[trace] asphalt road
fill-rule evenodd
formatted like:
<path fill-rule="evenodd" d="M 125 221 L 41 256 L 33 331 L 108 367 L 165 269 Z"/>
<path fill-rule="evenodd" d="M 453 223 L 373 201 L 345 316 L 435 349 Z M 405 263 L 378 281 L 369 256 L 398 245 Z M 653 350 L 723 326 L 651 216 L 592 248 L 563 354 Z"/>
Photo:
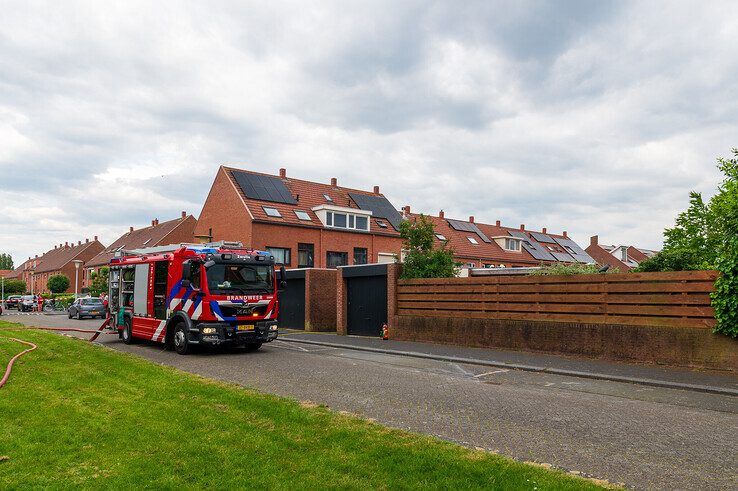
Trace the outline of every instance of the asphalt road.
<path fill-rule="evenodd" d="M 486 367 L 276 341 L 251 354 L 207 351 L 182 357 L 155 344 L 125 345 L 109 334 L 101 342 L 109 348 L 134 353 L 150 360 L 204 376 L 233 382 L 267 392 L 326 405 L 338 411 L 348 411 L 394 427 L 425 433 L 470 446 L 481 447 L 521 460 L 539 462 L 638 488 L 659 489 L 738 489 L 738 398 L 734 397 Z M 69 320 L 64 316 L 30 316 L 4 315 L 2 319 L 32 325 L 94 328 L 101 320 Z"/>

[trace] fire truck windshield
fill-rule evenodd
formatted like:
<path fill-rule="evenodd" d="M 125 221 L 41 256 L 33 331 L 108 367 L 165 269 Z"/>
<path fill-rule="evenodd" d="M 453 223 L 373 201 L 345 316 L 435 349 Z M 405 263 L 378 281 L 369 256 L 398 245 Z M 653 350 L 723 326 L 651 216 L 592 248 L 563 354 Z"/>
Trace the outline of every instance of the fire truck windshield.
<path fill-rule="evenodd" d="M 216 293 L 220 291 L 233 292 L 235 291 L 243 294 L 254 293 L 272 293 L 272 284 L 273 270 L 271 265 L 239 264 L 220 263 L 214 265 L 207 269 L 207 280 L 209 289 L 211 293 Z"/>

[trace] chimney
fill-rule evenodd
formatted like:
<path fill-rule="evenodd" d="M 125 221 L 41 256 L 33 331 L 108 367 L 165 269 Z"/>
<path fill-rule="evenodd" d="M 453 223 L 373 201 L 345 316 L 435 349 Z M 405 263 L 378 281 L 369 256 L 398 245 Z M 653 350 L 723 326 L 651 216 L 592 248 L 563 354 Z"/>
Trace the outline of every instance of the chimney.
<path fill-rule="evenodd" d="M 373 188 L 374 195 L 375 194 L 379 194 L 380 192 L 380 187 L 375 185 Z"/>
<path fill-rule="evenodd" d="M 181 218 L 183 219 L 187 217 L 187 215 L 186 211 L 182 211 L 181 214 Z"/>
<path fill-rule="evenodd" d="M 564 238 L 568 238 L 568 234 L 567 231 L 563 231 L 563 234 L 562 234 Z"/>
<path fill-rule="evenodd" d="M 284 168 L 280 168 L 279 170 L 279 174 L 280 178 L 286 178 L 286 169 Z"/>
<path fill-rule="evenodd" d="M 547 233 L 547 228 L 545 227 L 542 228 L 542 233 L 545 234 Z"/>
<path fill-rule="evenodd" d="M 54 249 L 56 250 L 57 249 L 57 245 L 54 245 Z M 30 260 L 30 257 L 29 258 Z"/>
<path fill-rule="evenodd" d="M 158 218 L 155 218 L 154 220 L 154 224 L 157 225 L 159 224 L 159 222 Z"/>
<path fill-rule="evenodd" d="M 134 227 L 132 226 L 130 226 L 129 231 L 129 233 L 132 233 L 134 231 Z"/>
<path fill-rule="evenodd" d="M 523 231 L 525 230 L 525 225 L 523 224 L 520 225 L 520 230 Z"/>
<path fill-rule="evenodd" d="M 337 187 L 337 178 L 333 177 L 335 178 L 331 178 L 331 186 L 336 187 Z"/>
<path fill-rule="evenodd" d="M 86 238 L 85 241 L 85 243 L 89 243 L 89 238 Z"/>
<path fill-rule="evenodd" d="M 98 241 L 98 237 L 96 234 L 94 237 L 94 241 Z"/>
<path fill-rule="evenodd" d="M 67 242 L 65 242 L 64 247 L 69 247 L 69 243 Z"/>
<path fill-rule="evenodd" d="M 591 236 L 590 241 L 590 245 L 595 246 L 599 245 L 598 244 L 598 235 L 593 235 L 595 236 Z"/>
<path fill-rule="evenodd" d="M 78 240 L 78 245 L 81 245 L 81 240 Z"/>
<path fill-rule="evenodd" d="M 501 226 L 501 222 L 500 220 L 496 220 L 495 224 L 496 224 L 497 227 L 500 227 Z"/>
<path fill-rule="evenodd" d="M 410 215 L 411 211 L 411 207 L 408 205 L 407 205 L 403 207 L 403 211 L 405 215 Z"/>
<path fill-rule="evenodd" d="M 469 221 L 470 223 L 474 223 L 474 216 L 469 216 Z"/>
<path fill-rule="evenodd" d="M 444 217 L 444 211 L 442 210 L 441 209 L 438 216 L 443 219 Z"/>
<path fill-rule="evenodd" d="M 155 224 L 155 220 L 152 219 L 151 222 L 151 223 L 152 228 Z"/>

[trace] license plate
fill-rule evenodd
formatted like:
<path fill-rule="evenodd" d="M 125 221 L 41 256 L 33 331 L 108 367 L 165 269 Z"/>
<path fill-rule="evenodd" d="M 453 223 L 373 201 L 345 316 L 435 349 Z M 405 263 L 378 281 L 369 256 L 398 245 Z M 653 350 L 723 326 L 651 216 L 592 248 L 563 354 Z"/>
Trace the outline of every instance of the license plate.
<path fill-rule="evenodd" d="M 98 311 L 93 311 L 95 310 L 91 311 L 91 314 L 98 314 Z"/>
<path fill-rule="evenodd" d="M 255 327 L 255 325 L 253 324 L 247 324 L 243 325 L 238 325 L 237 328 L 238 331 L 254 331 Z"/>

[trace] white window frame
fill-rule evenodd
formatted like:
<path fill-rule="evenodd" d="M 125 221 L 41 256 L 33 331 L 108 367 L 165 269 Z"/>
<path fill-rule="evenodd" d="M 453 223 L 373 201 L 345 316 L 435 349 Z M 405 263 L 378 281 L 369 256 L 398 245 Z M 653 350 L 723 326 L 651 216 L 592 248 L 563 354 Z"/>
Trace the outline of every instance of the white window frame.
<path fill-rule="evenodd" d="M 282 216 L 278 209 L 273 207 L 266 206 L 262 206 L 262 208 L 266 215 L 271 218 L 282 218 Z M 269 210 L 273 210 L 276 214 L 277 215 L 271 214 Z"/>
<path fill-rule="evenodd" d="M 479 242 L 474 237 L 468 236 L 467 238 L 470 243 L 474 245 L 479 245 Z"/>
<path fill-rule="evenodd" d="M 306 211 L 302 210 L 294 210 L 295 216 L 299 219 L 297 220 L 306 221 L 312 221 L 311 217 L 309 215 Z M 300 216 L 300 214 L 304 214 L 304 218 Z"/>
<path fill-rule="evenodd" d="M 446 241 L 448 240 L 443 234 L 437 233 L 435 235 L 438 240 L 442 241 Z"/>
<path fill-rule="evenodd" d="M 372 212 L 365 210 L 360 210 L 355 208 L 343 207 L 332 205 L 322 205 L 312 208 L 325 227 L 340 230 L 344 230 L 366 232 L 370 232 L 370 220 Z M 345 215 L 346 219 L 345 226 L 335 226 L 335 214 L 341 215 Z M 357 228 L 357 218 L 366 218 L 366 228 Z"/>
<path fill-rule="evenodd" d="M 515 252 L 519 252 L 521 249 L 521 241 L 522 240 L 511 237 L 507 237 L 506 236 L 505 241 L 503 248 L 507 251 Z M 508 246 L 511 244 L 515 244 L 515 247 L 511 248 Z"/>

